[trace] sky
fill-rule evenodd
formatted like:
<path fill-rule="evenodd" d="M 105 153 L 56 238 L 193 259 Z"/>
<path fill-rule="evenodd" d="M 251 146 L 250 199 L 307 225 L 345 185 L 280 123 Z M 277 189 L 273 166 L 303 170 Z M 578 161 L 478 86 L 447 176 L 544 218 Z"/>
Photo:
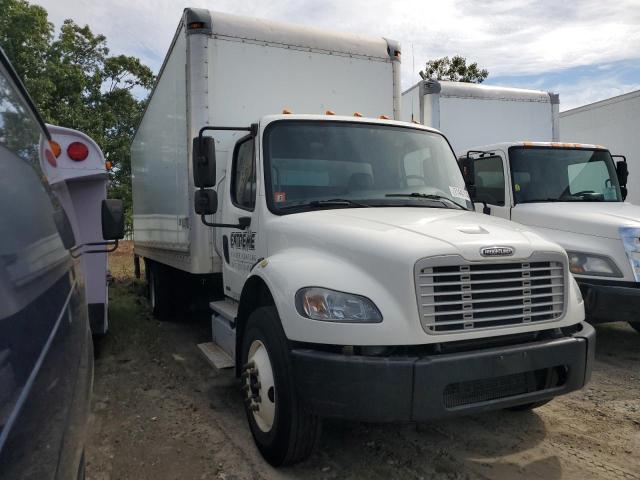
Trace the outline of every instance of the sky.
<path fill-rule="evenodd" d="M 562 111 L 631 91 L 640 89 L 640 0 L 617 0 L 606 2 L 599 0 L 564 1 L 500 0 L 473 1 L 467 0 L 267 0 L 193 0 L 189 2 L 176 0 L 30 0 L 48 9 L 50 21 L 58 28 L 65 18 L 71 18 L 81 24 L 88 24 L 94 32 L 106 35 L 111 53 L 137 56 L 157 73 L 160 67 L 176 29 L 183 7 L 196 7 L 366 35 L 388 37 L 402 43 L 402 86 L 405 90 L 419 80 L 418 74 L 428 59 L 459 54 L 487 69 L 490 74 L 486 84 L 553 91 L 559 93 Z"/>

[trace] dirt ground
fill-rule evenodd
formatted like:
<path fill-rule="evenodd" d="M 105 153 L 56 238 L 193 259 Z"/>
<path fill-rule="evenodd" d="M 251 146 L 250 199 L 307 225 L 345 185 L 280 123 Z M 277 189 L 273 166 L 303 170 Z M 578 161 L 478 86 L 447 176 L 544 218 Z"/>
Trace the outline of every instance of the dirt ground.
<path fill-rule="evenodd" d="M 640 335 L 624 324 L 597 326 L 597 355 L 592 381 L 585 389 L 560 398 L 535 411 L 514 413 L 503 411 L 432 423 L 377 425 L 326 420 L 319 447 L 307 462 L 277 471 L 264 462 L 254 446 L 244 414 L 240 392 L 230 372 L 217 372 L 202 359 L 195 345 L 210 339 L 208 318 L 189 318 L 160 323 L 150 317 L 144 296 L 144 284 L 131 278 L 131 247 L 125 244 L 110 260 L 110 269 L 115 279 L 110 291 L 110 332 L 101 342 L 96 362 L 92 417 L 87 455 L 87 478 L 93 480 L 122 479 L 281 479 L 296 478 L 325 479 L 511 479 L 516 478 L 557 479 L 640 479 Z"/>

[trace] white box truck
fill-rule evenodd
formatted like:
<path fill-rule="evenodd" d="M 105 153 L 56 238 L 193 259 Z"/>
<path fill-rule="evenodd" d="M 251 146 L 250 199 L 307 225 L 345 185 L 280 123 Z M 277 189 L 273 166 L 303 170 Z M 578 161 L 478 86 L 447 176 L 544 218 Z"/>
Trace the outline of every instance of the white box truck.
<path fill-rule="evenodd" d="M 626 195 L 627 167 L 624 157 L 616 162 L 608 150 L 600 145 L 547 142 L 509 142 L 474 147 L 459 159 L 477 210 L 529 226 L 545 237 L 560 244 L 568 251 L 571 273 L 575 276 L 584 297 L 587 320 L 593 323 L 627 321 L 640 333 L 640 207 L 623 201 Z"/>
<path fill-rule="evenodd" d="M 566 252 L 519 224 L 474 213 L 454 155 L 444 135 L 431 128 L 378 117 L 398 117 L 400 50 L 397 43 L 186 8 L 132 146 L 135 252 L 146 260 L 152 307 L 159 316 L 182 289 L 189 292 L 182 300 L 211 299 L 213 344 L 203 346 L 219 365 L 234 366 L 241 381 L 249 426 L 260 452 L 273 466 L 297 462 L 311 453 L 323 416 L 375 421 L 425 420 L 503 408 L 532 408 L 560 395 L 580 388 L 589 380 L 595 345 L 594 329 L 584 322 L 583 300 L 569 272 Z"/>
<path fill-rule="evenodd" d="M 415 122 L 438 129 L 449 139 L 455 152 L 460 153 L 475 145 L 479 145 L 516 140 L 558 141 L 559 137 L 559 95 L 551 92 L 446 81 L 422 80 L 402 94 L 402 120 Z"/>
<path fill-rule="evenodd" d="M 640 135 L 638 135 L 638 125 L 640 125 L 640 90 L 569 110 L 560 113 L 560 137 L 562 142 L 577 142 L 604 145 L 614 153 L 625 156 L 629 166 L 629 184 L 627 201 L 636 204 L 640 204 Z"/>

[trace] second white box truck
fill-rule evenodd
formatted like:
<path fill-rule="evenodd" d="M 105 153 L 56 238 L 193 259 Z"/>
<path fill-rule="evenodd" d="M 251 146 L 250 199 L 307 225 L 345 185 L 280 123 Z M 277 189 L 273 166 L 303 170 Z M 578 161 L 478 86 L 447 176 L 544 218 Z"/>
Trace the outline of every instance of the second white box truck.
<path fill-rule="evenodd" d="M 416 122 L 439 130 L 446 135 L 456 153 L 461 153 L 474 146 L 517 140 L 554 141 L 559 140 L 559 95 L 551 92 L 446 81 L 422 80 L 402 94 L 402 120 Z"/>
<path fill-rule="evenodd" d="M 594 330 L 585 322 L 581 294 L 568 269 L 567 255 L 559 246 L 514 223 L 474 213 L 454 155 L 443 134 L 423 126 L 381 118 L 399 116 L 399 45 L 389 40 L 348 35 L 192 9 L 185 10 L 132 147 L 135 252 L 146 260 L 153 311 L 161 317 L 171 303 L 213 299 L 213 343 L 202 346 L 218 365 L 234 366 L 241 380 L 248 423 L 259 451 L 273 466 L 297 462 L 311 453 L 323 416 L 374 421 L 424 420 L 504 408 L 532 408 L 583 386 L 589 380 L 595 345 Z"/>

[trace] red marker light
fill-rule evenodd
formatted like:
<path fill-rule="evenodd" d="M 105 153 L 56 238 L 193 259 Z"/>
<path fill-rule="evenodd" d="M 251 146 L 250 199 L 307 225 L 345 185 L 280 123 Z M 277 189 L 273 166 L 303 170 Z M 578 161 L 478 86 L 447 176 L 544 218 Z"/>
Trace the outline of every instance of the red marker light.
<path fill-rule="evenodd" d="M 57 167 L 57 162 L 55 157 L 51 150 L 47 149 L 45 151 L 45 157 L 48 163 L 53 167 Z"/>
<path fill-rule="evenodd" d="M 68 146 L 67 150 L 67 154 L 71 160 L 76 161 L 82 161 L 86 159 L 89 153 L 88 149 L 86 145 L 80 142 L 73 142 Z"/>

